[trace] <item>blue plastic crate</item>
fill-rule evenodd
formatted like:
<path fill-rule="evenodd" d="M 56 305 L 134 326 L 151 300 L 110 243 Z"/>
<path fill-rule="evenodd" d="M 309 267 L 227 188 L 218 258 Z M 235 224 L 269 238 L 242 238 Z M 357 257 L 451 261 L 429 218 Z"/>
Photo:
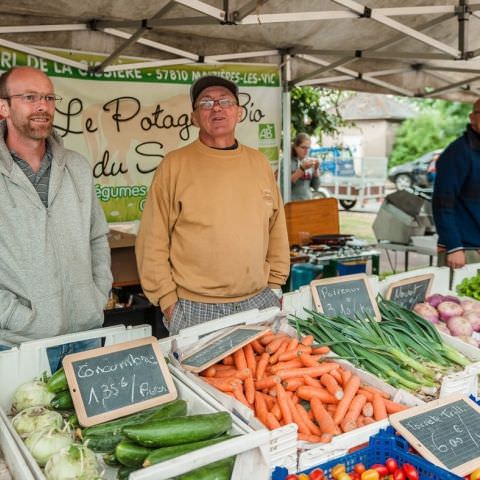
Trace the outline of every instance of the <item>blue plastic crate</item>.
<path fill-rule="evenodd" d="M 395 434 L 395 430 L 390 426 L 370 438 L 368 447 L 359 450 L 341 457 L 334 459 L 301 472 L 307 474 L 317 468 L 322 469 L 328 478 L 332 480 L 331 471 L 336 464 L 344 464 L 347 472 L 352 470 L 356 463 L 362 463 L 368 467 L 376 463 L 383 463 L 390 457 L 394 458 L 400 464 L 408 463 L 413 465 L 417 470 L 421 480 L 462 480 L 462 478 L 446 470 L 436 466 L 418 455 L 408 452 L 409 446 L 408 442 L 402 437 Z M 287 469 L 280 467 L 276 467 L 272 474 L 272 480 L 283 480 L 287 477 L 288 473 Z"/>

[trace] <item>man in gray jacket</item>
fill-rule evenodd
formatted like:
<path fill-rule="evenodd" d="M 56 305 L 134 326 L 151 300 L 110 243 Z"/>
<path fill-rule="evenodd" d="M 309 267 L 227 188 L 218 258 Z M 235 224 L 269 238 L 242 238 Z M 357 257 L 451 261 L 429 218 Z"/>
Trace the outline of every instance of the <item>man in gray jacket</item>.
<path fill-rule="evenodd" d="M 110 252 L 107 239 L 108 227 L 102 210 L 95 194 L 90 164 L 81 155 L 63 147 L 63 142 L 53 129 L 55 103 L 61 99 L 54 92 L 53 84 L 42 71 L 29 67 L 15 67 L 0 76 L 0 116 L 4 118 L 0 123 L 0 343 L 6 346 L 29 340 L 49 337 L 101 327 L 103 322 L 103 310 L 111 287 Z M 54 371 L 65 354 L 101 345 L 98 340 L 91 342 L 79 342 L 49 349 L 49 360 Z"/>

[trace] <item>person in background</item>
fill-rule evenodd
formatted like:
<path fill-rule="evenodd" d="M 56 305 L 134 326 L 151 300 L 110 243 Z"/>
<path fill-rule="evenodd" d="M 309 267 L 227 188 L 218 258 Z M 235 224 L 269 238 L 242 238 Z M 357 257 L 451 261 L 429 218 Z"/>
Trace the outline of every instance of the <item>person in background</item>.
<path fill-rule="evenodd" d="M 29 67 L 14 67 L 0 77 L 0 115 L 4 117 L 0 124 L 0 349 L 6 349 L 21 342 L 72 333 L 101 327 L 103 323 L 103 311 L 112 283 L 110 264 L 110 251 L 107 239 L 108 229 L 102 209 L 96 198 L 90 164 L 80 154 L 64 148 L 62 140 L 53 129 L 55 106 L 61 99 L 55 92 L 52 82 L 42 71 Z M 65 354 L 100 346 L 100 338 L 89 341 L 74 342 L 47 350 L 52 372 L 58 368 Z"/>
<path fill-rule="evenodd" d="M 317 190 L 320 185 L 320 178 L 319 161 L 308 157 L 309 150 L 311 146 L 311 141 L 309 136 L 304 133 L 298 133 L 292 145 L 291 158 L 291 197 L 292 201 L 303 200 L 309 200 L 313 197 L 311 189 Z"/>
<path fill-rule="evenodd" d="M 234 83 L 217 76 L 206 76 L 197 80 L 189 90 L 193 112 L 191 116 L 193 124 L 199 128 L 199 138 L 191 144 L 168 153 L 157 168 L 145 205 L 136 242 L 137 263 L 141 282 L 145 294 L 154 305 L 159 305 L 164 315 L 164 322 L 171 336 L 187 327 L 242 311 L 256 308 L 261 309 L 279 305 L 280 288 L 286 282 L 289 272 L 289 246 L 283 205 L 271 166 L 263 154 L 238 142 L 235 137 L 235 129 L 243 113 L 238 103 L 238 88 Z"/>
<path fill-rule="evenodd" d="M 480 99 L 474 103 L 470 117 L 470 123 L 462 136 L 451 143 L 441 155 L 436 164 L 436 174 L 432 202 L 432 208 L 438 237 L 438 265 L 454 268 L 461 268 L 467 263 L 480 263 L 480 112 Z"/>

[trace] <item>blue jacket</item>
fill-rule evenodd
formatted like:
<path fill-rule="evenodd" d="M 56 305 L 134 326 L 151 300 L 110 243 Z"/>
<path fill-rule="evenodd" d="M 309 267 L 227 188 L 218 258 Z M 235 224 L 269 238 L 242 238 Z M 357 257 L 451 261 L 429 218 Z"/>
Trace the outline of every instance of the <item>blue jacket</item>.
<path fill-rule="evenodd" d="M 450 252 L 463 249 L 480 249 L 480 135 L 473 131 L 469 125 L 463 136 L 451 143 L 442 154 L 436 164 L 436 175 L 432 203 L 434 219 L 439 237 L 438 245 Z"/>

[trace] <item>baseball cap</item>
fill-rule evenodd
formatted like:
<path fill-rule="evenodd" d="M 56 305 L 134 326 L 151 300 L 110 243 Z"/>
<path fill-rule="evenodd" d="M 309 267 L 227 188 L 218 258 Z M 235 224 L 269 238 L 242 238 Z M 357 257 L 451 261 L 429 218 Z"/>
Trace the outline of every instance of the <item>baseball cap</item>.
<path fill-rule="evenodd" d="M 192 85 L 190 89 L 190 96 L 192 104 L 192 107 L 194 107 L 196 101 L 201 92 L 208 87 L 217 86 L 223 87 L 228 89 L 234 96 L 238 103 L 238 88 L 236 84 L 231 81 L 215 75 L 209 75 L 207 76 L 201 77 L 195 81 Z"/>

